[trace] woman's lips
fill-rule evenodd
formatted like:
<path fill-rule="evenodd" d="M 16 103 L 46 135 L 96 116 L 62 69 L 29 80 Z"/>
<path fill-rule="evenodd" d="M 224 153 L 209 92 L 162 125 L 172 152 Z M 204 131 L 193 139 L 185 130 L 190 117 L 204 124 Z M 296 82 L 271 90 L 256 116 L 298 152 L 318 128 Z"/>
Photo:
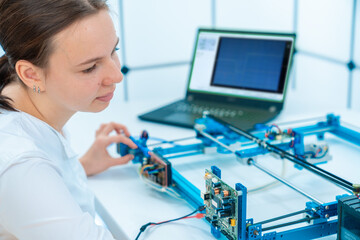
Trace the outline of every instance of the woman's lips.
<path fill-rule="evenodd" d="M 109 102 L 113 97 L 113 92 L 107 94 L 103 96 L 101 96 L 96 98 L 97 100 L 105 102 Z"/>

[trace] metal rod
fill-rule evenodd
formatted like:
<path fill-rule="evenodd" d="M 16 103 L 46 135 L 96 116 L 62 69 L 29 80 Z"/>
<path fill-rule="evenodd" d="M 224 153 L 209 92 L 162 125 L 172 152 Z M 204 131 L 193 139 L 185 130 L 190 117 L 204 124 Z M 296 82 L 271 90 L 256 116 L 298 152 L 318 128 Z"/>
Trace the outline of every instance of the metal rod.
<path fill-rule="evenodd" d="M 228 146 L 218 140 L 209 134 L 208 134 L 203 131 L 199 131 L 199 133 L 211 140 L 223 147 L 228 150 L 232 152 L 233 153 L 235 153 L 235 151 L 233 150 Z"/>
<path fill-rule="evenodd" d="M 305 222 L 310 222 L 311 220 L 319 218 L 320 217 L 307 217 L 294 221 L 282 224 L 274 225 L 276 226 L 271 226 L 266 228 L 262 228 L 262 231 L 266 231 L 271 230 L 278 228 L 284 227 L 300 223 Z"/>
<path fill-rule="evenodd" d="M 169 155 L 165 155 L 167 160 L 177 158 L 191 156 L 199 154 L 202 154 L 202 152 L 198 151 L 192 151 L 190 152 L 178 154 L 171 154 L 168 156 Z"/>
<path fill-rule="evenodd" d="M 298 192 L 306 197 L 311 200 L 315 202 L 320 205 L 324 204 L 323 203 L 310 195 L 306 193 L 300 189 L 288 182 L 284 179 L 271 172 L 271 171 L 266 169 L 258 164 L 253 160 L 249 160 L 249 165 L 253 165 L 263 171 L 276 179 L 281 182 Z M 203 131 L 199 131 L 202 135 L 215 142 L 221 146 L 234 153 L 236 152 L 226 145 L 222 143 L 215 138 L 209 134 L 208 134 Z"/>
<path fill-rule="evenodd" d="M 156 143 L 147 145 L 148 147 L 160 145 L 168 143 L 169 144 L 171 144 L 175 142 L 183 141 L 196 138 L 197 137 L 194 136 L 190 137 L 183 138 L 172 140 L 166 141 L 166 140 Z"/>
<path fill-rule="evenodd" d="M 339 185 L 344 187 L 352 191 L 354 190 L 353 185 L 353 184 L 348 181 L 337 176 L 312 164 L 303 160 L 302 159 L 291 154 L 273 145 L 269 144 L 267 144 L 270 148 L 277 150 L 272 152 L 277 153 L 287 159 L 302 166 L 306 169 L 313 172 L 322 177 L 333 182 L 334 183 L 339 186 Z"/>
<path fill-rule="evenodd" d="M 254 166 L 271 176 L 289 187 L 301 194 L 307 198 L 311 200 L 319 205 L 321 205 L 324 203 L 319 200 L 295 186 L 286 180 L 277 175 L 264 167 L 255 162 L 254 160 L 250 159 L 248 162 L 249 164 Z"/>
<path fill-rule="evenodd" d="M 350 58 L 349 63 L 353 63 L 354 62 L 355 44 L 355 36 L 356 22 L 357 2 L 358 1 L 354 0 L 353 3 L 352 23 L 351 29 L 350 46 Z M 352 100 L 353 90 L 352 92 L 353 84 L 353 68 L 348 67 L 349 71 L 348 87 L 347 100 L 347 108 L 350 109 L 352 108 Z"/>
<path fill-rule="evenodd" d="M 335 127 L 326 127 L 328 128 L 323 128 L 315 130 L 310 131 L 306 131 L 306 135 L 309 135 L 318 133 L 322 133 L 326 131 L 331 131 L 335 129 Z"/>
<path fill-rule="evenodd" d="M 241 129 L 235 127 L 215 117 L 209 115 L 207 116 L 221 123 L 226 126 L 231 130 L 253 141 L 259 145 L 259 146 L 264 148 L 271 152 L 273 152 L 291 161 L 320 176 L 338 185 L 341 185 L 349 190 L 354 191 L 355 190 L 352 183 L 341 178 L 306 161 L 275 146 Z"/>
<path fill-rule="evenodd" d="M 304 123 L 312 121 L 317 121 L 324 120 L 324 118 L 322 115 L 321 117 L 317 117 L 305 119 L 297 120 L 290 121 L 284 122 L 276 122 L 276 125 L 280 126 L 281 125 L 291 125 L 297 123 L 295 124 L 300 123 Z"/>
<path fill-rule="evenodd" d="M 352 191 L 352 192 L 356 190 L 352 183 L 314 165 L 310 163 L 305 161 L 302 159 L 267 142 L 241 129 L 235 127 L 229 124 L 222 120 L 207 114 L 207 117 L 211 118 L 227 127 L 231 130 L 251 140 L 255 143 L 269 151 L 277 154 L 283 158 L 285 158 L 295 163 L 316 174 L 334 183 L 343 189 L 347 189 L 347 191 Z M 226 145 L 222 143 L 215 138 L 208 134 L 203 131 L 198 131 L 203 135 L 222 146 L 223 147 L 236 154 L 236 151 L 233 150 Z"/>
<path fill-rule="evenodd" d="M 341 121 L 344 125 L 346 125 L 354 130 L 355 130 L 355 129 L 359 131 L 360 130 L 360 126 L 356 126 L 352 124 L 347 122 Z"/>
<path fill-rule="evenodd" d="M 297 67 L 295 58 L 297 58 L 296 52 L 297 48 L 297 46 L 295 45 L 294 48 L 293 60 L 292 67 L 292 89 L 296 89 L 296 73 Z M 293 31 L 296 35 L 297 32 L 298 26 L 298 1 L 296 0 L 294 0 L 293 17 Z M 295 40 L 295 43 L 293 44 L 296 44 L 296 42 Z"/>
<path fill-rule="evenodd" d="M 300 214 L 305 213 L 310 211 L 314 211 L 310 209 L 304 209 L 306 210 L 302 210 L 288 214 L 277 217 L 270 219 L 266 220 L 256 223 L 255 223 L 251 225 L 256 225 L 260 224 L 262 225 L 267 223 L 276 221 L 282 219 L 286 218 Z"/>
<path fill-rule="evenodd" d="M 125 66 L 126 66 L 127 62 L 126 50 L 125 35 L 125 29 L 124 18 L 125 20 L 124 13 L 123 0 L 120 0 L 119 3 L 119 14 L 120 20 L 119 18 L 120 32 L 120 41 L 121 45 L 122 65 Z M 129 92 L 127 83 L 128 81 L 127 77 L 124 77 L 123 85 L 124 87 L 124 101 L 127 102 L 128 102 L 129 98 L 129 94 L 127 93 Z"/>
<path fill-rule="evenodd" d="M 139 70 L 137 71 L 141 70 L 154 69 L 158 68 L 171 67 L 177 66 L 188 65 L 192 63 L 188 61 L 183 61 L 181 62 L 176 62 L 160 64 L 150 65 L 146 66 L 142 66 L 132 67 L 131 69 L 132 71 Z"/>
<path fill-rule="evenodd" d="M 211 9 L 211 22 L 212 28 L 215 28 L 216 26 L 216 0 L 212 0 Z"/>
<path fill-rule="evenodd" d="M 300 54 L 306 55 L 311 57 L 327 61 L 337 64 L 341 65 L 345 65 L 345 67 L 347 63 L 341 60 L 334 58 L 330 57 L 315 53 L 310 52 L 303 50 L 299 50 L 299 48 L 297 53 Z"/>

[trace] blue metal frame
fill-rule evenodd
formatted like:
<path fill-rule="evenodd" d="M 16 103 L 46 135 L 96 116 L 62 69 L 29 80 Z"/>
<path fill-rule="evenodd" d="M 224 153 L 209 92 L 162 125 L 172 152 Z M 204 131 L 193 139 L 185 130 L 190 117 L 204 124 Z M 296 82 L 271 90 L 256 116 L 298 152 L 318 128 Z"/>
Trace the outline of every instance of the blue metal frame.
<path fill-rule="evenodd" d="M 239 213 L 238 227 L 239 233 L 238 240 L 255 239 L 269 240 L 282 239 L 309 239 L 337 233 L 337 220 L 328 221 L 329 217 L 337 216 L 337 201 L 322 204 L 320 206 L 314 202 L 308 202 L 305 209 L 317 209 L 309 214 L 310 217 L 317 217 L 310 226 L 296 228 L 281 232 L 274 231 L 262 234 L 262 224 L 254 224 L 252 219 L 246 219 L 247 188 L 239 183 L 234 187 L 239 193 Z M 340 117 L 329 114 L 324 122 L 318 122 L 318 124 L 291 129 L 294 133 L 292 142 L 284 142 L 266 139 L 266 141 L 282 149 L 286 150 L 293 149 L 295 154 L 304 155 L 304 136 L 315 135 L 320 139 L 324 138 L 325 133 L 331 133 L 352 143 L 360 146 L 360 133 L 340 125 Z M 267 149 L 262 147 L 261 143 L 255 144 L 248 141 L 247 139 L 211 118 L 204 117 L 196 121 L 197 124 L 201 124 L 206 126 L 206 133 L 210 134 L 214 137 L 221 136 L 220 142 L 228 146 L 238 142 L 242 143 L 242 147 L 246 146 L 246 149 L 234 151 L 237 157 L 246 158 L 268 153 Z M 202 140 L 202 143 L 186 145 L 182 146 L 178 145 L 168 148 L 155 148 L 156 152 L 166 159 L 180 157 L 187 155 L 202 154 L 206 148 L 213 147 L 217 147 L 218 153 L 228 153 L 229 151 L 220 145 L 215 143 L 204 137 L 196 130 L 198 139 Z M 174 189 L 195 208 L 204 205 L 203 200 L 200 195 L 200 190 L 191 183 L 172 167 L 173 190 Z M 147 154 L 146 140 L 141 142 L 134 140 L 137 145 L 141 147 L 133 153 L 138 160 L 133 162 L 136 163 Z M 222 234 L 212 227 L 211 231 L 216 238 L 224 237 Z M 212 168 L 214 173 L 221 178 L 221 171 L 216 168 Z M 264 139 L 264 132 L 261 132 L 256 135 Z M 360 192 L 358 184 L 355 191 Z M 129 152 L 122 149 L 123 154 Z"/>

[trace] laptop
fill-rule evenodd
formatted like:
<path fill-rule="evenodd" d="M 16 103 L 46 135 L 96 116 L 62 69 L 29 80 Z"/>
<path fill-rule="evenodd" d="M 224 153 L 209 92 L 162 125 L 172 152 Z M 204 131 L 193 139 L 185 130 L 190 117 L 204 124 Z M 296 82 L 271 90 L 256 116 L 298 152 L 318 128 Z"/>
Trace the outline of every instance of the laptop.
<path fill-rule="evenodd" d="M 206 29 L 199 29 L 197 34 L 191 68 L 185 98 L 166 105 L 149 112 L 139 115 L 139 119 L 189 128 L 193 128 L 195 119 L 202 117 L 202 113 L 206 111 L 216 117 L 244 130 L 253 130 L 256 123 L 265 123 L 273 119 L 279 114 L 283 107 L 290 70 L 295 41 L 295 34 L 237 31 Z"/>

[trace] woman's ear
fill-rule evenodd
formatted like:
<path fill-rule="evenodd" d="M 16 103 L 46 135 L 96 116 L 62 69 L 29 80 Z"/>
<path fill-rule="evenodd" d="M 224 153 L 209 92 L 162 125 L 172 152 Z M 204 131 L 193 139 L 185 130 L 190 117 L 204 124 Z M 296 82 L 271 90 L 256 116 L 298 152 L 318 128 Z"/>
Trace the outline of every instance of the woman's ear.
<path fill-rule="evenodd" d="M 44 71 L 40 68 L 36 66 L 28 61 L 24 60 L 20 60 L 16 63 L 15 68 L 17 74 L 20 79 L 25 85 L 31 89 L 35 89 L 35 91 L 44 91 L 45 89 L 43 82 Z"/>

